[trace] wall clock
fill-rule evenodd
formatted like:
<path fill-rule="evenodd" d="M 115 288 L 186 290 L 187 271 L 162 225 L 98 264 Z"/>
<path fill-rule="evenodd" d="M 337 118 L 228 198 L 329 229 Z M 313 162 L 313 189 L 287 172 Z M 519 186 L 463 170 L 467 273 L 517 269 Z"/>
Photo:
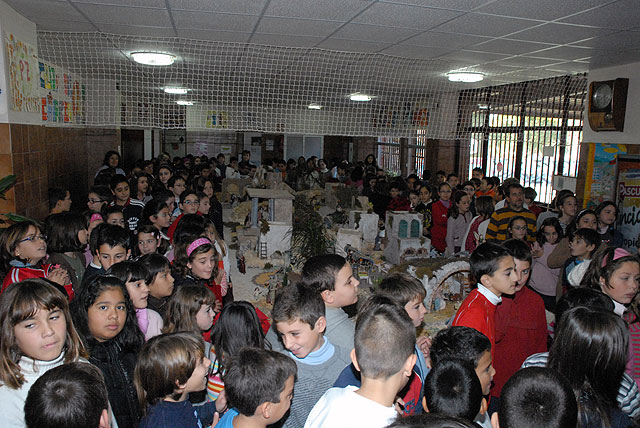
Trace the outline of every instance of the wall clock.
<path fill-rule="evenodd" d="M 628 86 L 629 79 L 625 78 L 618 78 L 618 79 L 606 81 L 594 81 L 590 83 L 589 90 L 588 118 L 591 128 L 595 131 L 616 131 L 623 132 L 624 126 Z"/>

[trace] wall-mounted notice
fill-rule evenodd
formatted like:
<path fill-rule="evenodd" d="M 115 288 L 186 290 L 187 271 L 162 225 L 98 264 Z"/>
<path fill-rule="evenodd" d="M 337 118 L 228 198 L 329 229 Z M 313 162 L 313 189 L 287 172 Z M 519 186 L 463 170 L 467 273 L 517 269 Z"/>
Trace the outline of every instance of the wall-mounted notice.
<path fill-rule="evenodd" d="M 207 142 L 198 142 L 194 143 L 194 151 L 196 156 L 200 156 L 205 155 L 203 156 L 208 156 L 208 146 Z"/>
<path fill-rule="evenodd" d="M 39 96 L 37 75 L 38 71 L 38 62 L 35 48 L 29 44 L 20 40 L 13 34 L 7 34 L 6 39 L 6 49 L 8 62 L 9 76 L 9 82 L 11 93 L 11 101 L 10 108 L 15 111 L 24 112 L 36 112 L 40 111 L 41 100 Z"/>
<path fill-rule="evenodd" d="M 589 151 L 586 176 L 583 207 L 593 209 L 600 203 L 607 200 L 613 200 L 615 196 L 615 180 L 616 160 L 618 156 L 627 153 L 626 145 L 595 143 L 588 143 Z"/>
<path fill-rule="evenodd" d="M 619 212 L 617 223 L 617 228 L 621 233 L 623 237 L 623 247 L 628 250 L 633 254 L 636 254 L 639 243 L 640 225 L 640 156 L 627 156 L 623 155 L 618 158 L 617 173 L 617 201 Z"/>
<path fill-rule="evenodd" d="M 228 128 L 228 113 L 224 111 L 208 111 L 206 119 L 206 124 L 204 125 L 208 128 Z"/>
<path fill-rule="evenodd" d="M 233 149 L 231 145 L 222 145 L 220 148 L 220 153 L 224 154 L 226 156 L 230 155 L 233 153 Z"/>
<path fill-rule="evenodd" d="M 71 124 L 84 122 L 85 113 L 86 87 L 78 80 L 58 67 L 41 60 L 38 64 L 39 74 L 39 87 L 41 95 L 42 113 L 42 118 L 43 122 L 65 123 Z"/>

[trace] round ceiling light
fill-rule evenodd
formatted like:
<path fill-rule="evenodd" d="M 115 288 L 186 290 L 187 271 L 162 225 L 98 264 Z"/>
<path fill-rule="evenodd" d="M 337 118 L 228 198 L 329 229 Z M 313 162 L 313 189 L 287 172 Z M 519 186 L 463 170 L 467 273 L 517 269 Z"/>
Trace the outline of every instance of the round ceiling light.
<path fill-rule="evenodd" d="M 131 57 L 134 61 L 140 64 L 154 66 L 167 66 L 173 64 L 176 59 L 176 56 L 171 54 L 155 52 L 132 52 Z"/>
<path fill-rule="evenodd" d="M 179 100 L 175 102 L 177 103 L 176 104 L 183 106 L 190 106 L 194 105 L 194 102 L 192 101 L 183 100 Z"/>
<path fill-rule="evenodd" d="M 168 94 L 173 94 L 184 95 L 188 93 L 188 88 L 178 87 L 164 87 L 164 92 Z"/>
<path fill-rule="evenodd" d="M 449 81 L 455 82 L 459 82 L 470 83 L 482 81 L 484 78 L 484 74 L 476 72 L 449 72 L 447 75 Z"/>
<path fill-rule="evenodd" d="M 360 102 L 367 102 L 372 100 L 373 96 L 367 94 L 359 93 L 361 92 L 358 92 L 350 94 L 350 99 L 351 101 Z"/>

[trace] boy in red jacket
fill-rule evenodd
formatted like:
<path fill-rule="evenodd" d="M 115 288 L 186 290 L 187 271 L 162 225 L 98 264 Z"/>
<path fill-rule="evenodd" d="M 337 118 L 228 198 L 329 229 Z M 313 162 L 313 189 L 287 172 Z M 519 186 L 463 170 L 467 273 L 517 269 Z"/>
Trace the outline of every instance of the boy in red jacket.
<path fill-rule="evenodd" d="M 496 306 L 502 301 L 501 294 L 514 294 L 518 278 L 515 263 L 513 258 L 503 246 L 494 242 L 488 242 L 482 244 L 475 249 L 470 258 L 471 276 L 478 282 L 477 286 L 465 299 L 454 317 L 452 326 L 465 326 L 473 328 L 488 337 L 491 343 L 491 354 L 495 356 L 495 318 Z"/>

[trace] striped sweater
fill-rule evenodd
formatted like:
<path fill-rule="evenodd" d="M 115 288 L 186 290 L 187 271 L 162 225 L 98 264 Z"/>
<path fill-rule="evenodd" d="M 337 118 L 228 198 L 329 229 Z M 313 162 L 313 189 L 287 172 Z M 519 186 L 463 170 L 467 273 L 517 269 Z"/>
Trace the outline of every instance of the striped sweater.
<path fill-rule="evenodd" d="M 531 211 L 524 209 L 521 211 L 515 211 L 508 207 L 496 210 L 491 216 L 489 224 L 487 228 L 486 237 L 487 241 L 493 240 L 504 241 L 508 239 L 508 224 L 512 217 L 516 216 L 520 216 L 524 217 L 527 223 L 528 229 L 527 240 L 532 243 L 535 241 L 536 229 L 536 217 Z"/>

